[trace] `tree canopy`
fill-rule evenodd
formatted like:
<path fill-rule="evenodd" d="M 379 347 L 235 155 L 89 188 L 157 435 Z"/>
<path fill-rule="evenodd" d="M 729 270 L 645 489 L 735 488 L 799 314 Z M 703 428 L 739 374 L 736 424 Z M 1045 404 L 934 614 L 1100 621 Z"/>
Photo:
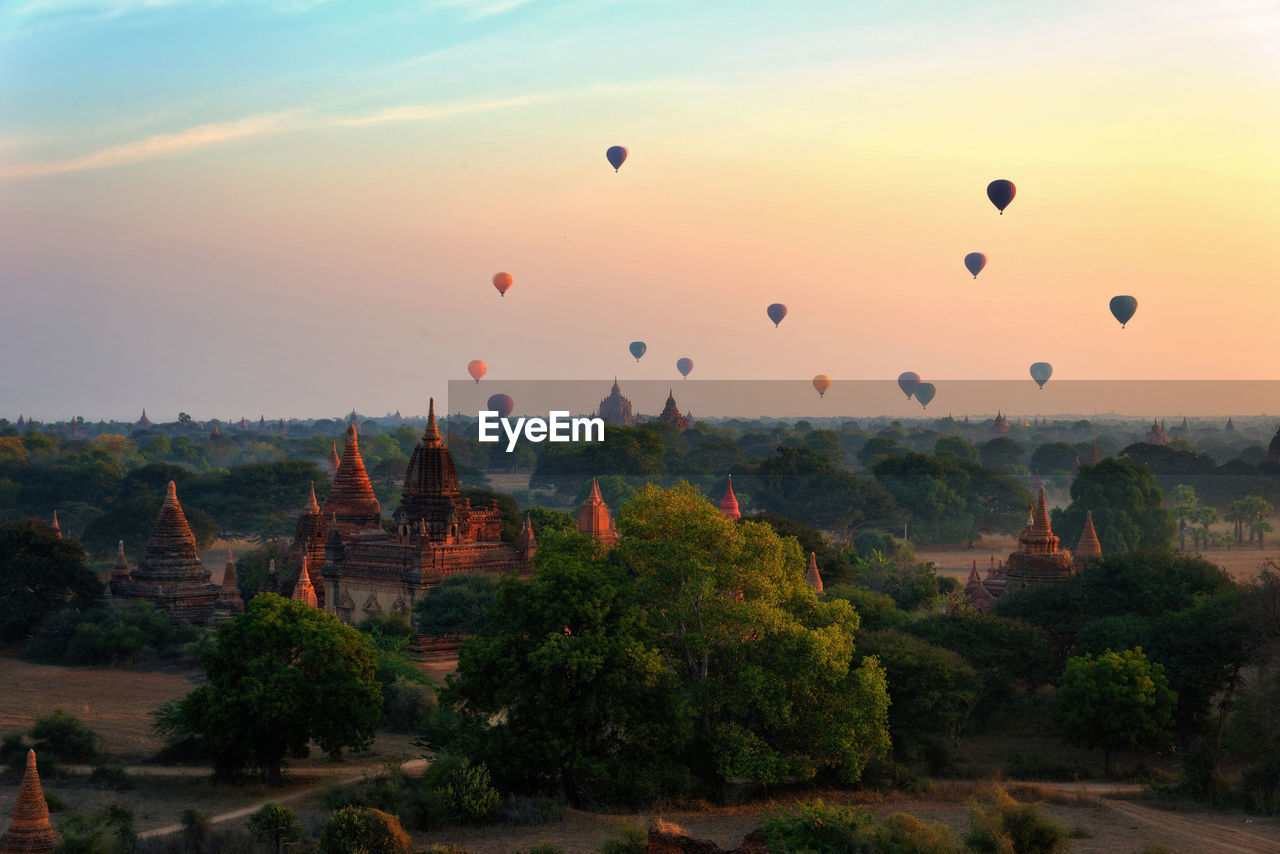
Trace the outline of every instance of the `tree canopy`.
<path fill-rule="evenodd" d="M 0 530 L 0 638 L 15 639 L 27 635 L 52 612 L 69 604 L 83 607 L 102 595 L 103 585 L 85 565 L 85 550 L 76 540 L 60 538 L 51 526 L 37 519 L 22 519 L 5 524 Z"/>

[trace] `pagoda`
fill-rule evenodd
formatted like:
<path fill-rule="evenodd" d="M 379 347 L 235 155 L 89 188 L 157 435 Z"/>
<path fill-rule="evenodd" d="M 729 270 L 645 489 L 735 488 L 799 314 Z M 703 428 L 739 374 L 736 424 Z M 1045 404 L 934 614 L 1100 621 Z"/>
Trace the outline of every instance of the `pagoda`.
<path fill-rule="evenodd" d="M 290 563 L 300 566 L 305 561 L 312 567 L 320 567 L 324 566 L 325 552 L 329 521 L 320 510 L 315 494 L 314 483 L 312 483 L 308 502 L 296 524 L 294 538 L 287 552 Z M 323 584 L 315 587 L 319 607 L 324 608 Z"/>
<path fill-rule="evenodd" d="M 1272 439 L 1269 444 L 1265 459 L 1272 462 L 1280 462 L 1280 426 L 1278 426 L 1276 434 Z"/>
<path fill-rule="evenodd" d="M 729 474 L 726 491 L 720 503 L 720 511 L 727 518 L 734 521 L 741 519 L 741 513 L 738 501 L 733 490 L 732 480 L 732 476 Z"/>
<path fill-rule="evenodd" d="M 414 602 L 450 575 L 475 572 L 502 573 L 527 571 L 528 564 L 519 549 L 501 540 L 503 519 L 495 501 L 486 507 L 475 507 L 463 496 L 453 460 L 437 426 L 432 399 L 425 430 L 416 443 L 407 467 L 399 506 L 393 515 L 391 533 L 384 529 L 381 514 L 359 454 L 354 425 L 348 427 L 344 453 L 328 497 L 318 515 L 309 503 L 297 528 L 303 536 L 293 544 L 298 554 L 305 556 L 306 572 L 319 607 L 353 625 L 371 614 L 402 612 L 411 615 Z M 322 558 L 312 559 L 323 530 Z M 532 529 L 527 536 L 528 555 L 533 553 Z M 301 574 L 294 590 L 306 593 Z"/>
<path fill-rule="evenodd" d="M 124 550 L 123 540 L 119 540 L 117 557 L 111 571 L 108 587 L 108 592 L 114 596 L 120 596 L 125 585 L 131 581 L 131 571 Z"/>
<path fill-rule="evenodd" d="M 1090 560 L 1102 558 L 1102 548 L 1094 527 L 1091 510 L 1087 514 L 1085 525 L 1074 555 L 1074 568 L 1078 571 L 1084 567 Z"/>
<path fill-rule="evenodd" d="M 313 607 L 319 607 L 316 590 L 311 581 L 307 560 L 304 555 L 297 579 L 291 595 L 292 600 L 303 602 Z"/>
<path fill-rule="evenodd" d="M 527 513 L 523 526 L 517 541 L 517 551 L 521 559 L 527 563 L 532 559 L 536 552 L 537 546 L 530 517 Z"/>
<path fill-rule="evenodd" d="M 1168 444 L 1170 440 L 1167 432 L 1163 423 L 1154 419 L 1152 425 L 1149 429 L 1144 439 L 1146 443 L 1160 446 L 1164 446 Z"/>
<path fill-rule="evenodd" d="M 147 544 L 146 550 L 137 567 L 130 572 L 129 580 L 119 585 L 120 589 L 112 591 L 123 598 L 144 599 L 150 601 L 174 619 L 199 624 L 208 624 L 220 594 L 220 587 L 210 582 L 211 574 L 200 561 L 195 540 L 176 494 L 176 483 L 169 481 L 167 493 Z"/>
<path fill-rule="evenodd" d="M 227 559 L 221 583 L 219 596 L 215 606 L 215 619 L 226 619 L 244 611 L 244 603 L 238 587 L 237 572 L 232 552 L 228 548 Z"/>
<path fill-rule="evenodd" d="M 336 440 L 331 443 L 331 453 L 327 461 L 328 468 L 331 475 L 336 475 L 339 468 L 341 460 L 336 449 Z"/>
<path fill-rule="evenodd" d="M 580 534 L 590 537 L 610 548 L 617 540 L 617 532 L 613 525 L 610 513 L 600 493 L 597 481 L 593 478 L 589 495 L 579 509 L 577 519 L 577 529 Z"/>
<path fill-rule="evenodd" d="M 145 408 L 144 408 L 139 419 L 135 424 L 135 427 L 139 429 L 145 429 L 154 426 L 152 421 L 148 417 Z"/>
<path fill-rule="evenodd" d="M 1044 583 L 1064 583 L 1073 575 L 1072 557 L 1070 552 L 1059 548 L 1059 538 L 1052 532 L 1046 505 L 1045 491 L 1042 486 L 1039 491 L 1037 503 L 1018 540 L 1019 549 L 1009 555 L 1005 572 L 1007 592 L 1013 592 Z"/>
<path fill-rule="evenodd" d="M 816 553 L 811 552 L 809 558 L 806 576 L 806 584 L 818 594 L 822 594 L 824 590 L 822 579 L 817 566 L 816 557 Z"/>
<path fill-rule="evenodd" d="M 976 610 L 983 613 L 988 613 L 993 609 L 997 595 L 991 591 L 981 578 L 978 571 L 975 559 L 972 564 L 971 571 L 964 588 L 964 592 L 967 602 Z"/>
<path fill-rule="evenodd" d="M 995 436 L 1006 434 L 1011 430 L 1007 419 L 999 410 L 992 425 L 988 430 L 988 435 Z"/>
<path fill-rule="evenodd" d="M 632 411 L 632 405 L 629 399 L 622 395 L 616 377 L 609 395 L 601 401 L 597 409 L 597 416 L 604 419 L 606 423 L 621 426 L 631 426 L 638 422 Z"/>
<path fill-rule="evenodd" d="M 35 750 L 28 750 L 24 775 L 14 808 L 9 830 L 0 837 L 0 854 L 45 854 L 58 848 L 63 842 L 62 836 L 53 829 L 49 819 L 49 810 L 42 789 L 37 768 Z"/>
<path fill-rule="evenodd" d="M 689 417 L 681 413 L 676 404 L 673 394 L 673 390 L 669 390 L 669 394 L 663 410 L 656 419 L 659 422 L 669 424 L 681 430 L 685 430 L 691 428 L 691 421 Z"/>

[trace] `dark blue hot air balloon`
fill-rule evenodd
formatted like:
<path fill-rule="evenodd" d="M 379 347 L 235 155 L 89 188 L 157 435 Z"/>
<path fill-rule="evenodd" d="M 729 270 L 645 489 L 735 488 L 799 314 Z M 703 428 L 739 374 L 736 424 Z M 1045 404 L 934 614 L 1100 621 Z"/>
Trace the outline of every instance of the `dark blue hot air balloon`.
<path fill-rule="evenodd" d="M 1112 298 L 1109 304 L 1111 313 L 1121 323 L 1123 328 L 1134 315 L 1138 306 L 1138 302 L 1135 297 L 1126 295 L 1120 295 Z"/>
<path fill-rule="evenodd" d="M 913 395 L 914 391 L 921 381 L 920 374 L 913 372 L 903 372 L 898 379 L 898 384 L 900 388 L 909 400 Z"/>
<path fill-rule="evenodd" d="M 607 149 L 606 153 L 606 157 L 609 163 L 615 168 L 615 172 L 618 171 L 628 157 L 629 152 L 626 147 L 616 145 Z"/>
<path fill-rule="evenodd" d="M 787 307 L 783 304 L 779 303 L 775 303 L 767 306 L 767 314 L 770 320 L 774 322 L 776 328 L 780 323 L 783 318 L 784 319 L 788 312 Z"/>
<path fill-rule="evenodd" d="M 677 370 L 687 379 L 688 374 L 693 370 L 694 364 L 691 358 L 683 357 L 676 362 Z"/>
<path fill-rule="evenodd" d="M 934 399 L 936 392 L 936 388 L 932 383 L 920 382 L 915 386 L 914 391 L 915 398 L 920 402 L 923 408 L 927 408 L 927 405 Z"/>
<path fill-rule="evenodd" d="M 987 192 L 988 197 L 993 204 L 1002 214 L 1004 209 L 1010 204 L 1016 193 L 1016 187 L 1010 180 L 1000 179 L 992 182 L 988 185 Z"/>
<path fill-rule="evenodd" d="M 973 252 L 966 255 L 964 259 L 964 265 L 976 280 L 978 274 L 983 270 L 987 262 L 985 254 L 978 252 Z"/>
<path fill-rule="evenodd" d="M 487 405 L 488 410 L 498 412 L 500 418 L 505 418 L 510 415 L 513 409 L 514 405 L 513 399 L 508 395 L 504 394 L 494 394 L 488 398 Z"/>
<path fill-rule="evenodd" d="M 632 341 L 629 346 L 629 350 L 631 354 L 636 360 L 638 362 L 647 351 L 647 346 L 645 342 L 641 341 Z"/>
<path fill-rule="evenodd" d="M 1046 362 L 1035 362 L 1030 367 L 1030 375 L 1042 390 L 1045 385 L 1052 375 L 1053 371 L 1052 365 Z"/>

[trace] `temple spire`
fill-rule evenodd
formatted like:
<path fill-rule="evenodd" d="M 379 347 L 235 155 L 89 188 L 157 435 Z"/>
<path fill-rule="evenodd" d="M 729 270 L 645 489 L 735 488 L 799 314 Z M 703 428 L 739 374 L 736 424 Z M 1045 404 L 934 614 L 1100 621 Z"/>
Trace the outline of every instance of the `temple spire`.
<path fill-rule="evenodd" d="M 0 852 L 21 852 L 25 854 L 42 854 L 53 851 L 62 844 L 63 838 L 52 827 L 49 820 L 49 812 L 38 774 L 35 750 L 28 750 L 25 771 L 12 815 L 12 822 L 8 830 L 0 839 Z"/>
<path fill-rule="evenodd" d="M 806 574 L 806 582 L 815 592 L 819 594 L 823 593 L 824 587 L 817 565 L 816 558 L 816 553 L 811 552 L 809 558 L 808 566 Z"/>
<path fill-rule="evenodd" d="M 58 519 L 57 512 L 55 509 L 53 512 L 52 527 L 58 539 L 62 539 L 62 533 Z"/>
<path fill-rule="evenodd" d="M 1052 533 L 1051 530 L 1049 516 L 1047 511 L 1045 490 L 1042 485 L 1039 490 L 1036 508 L 1034 518 L 1034 527 L 1037 533 L 1048 534 Z"/>
<path fill-rule="evenodd" d="M 741 518 L 741 513 L 739 504 L 733 489 L 732 480 L 732 476 L 729 474 L 726 491 L 720 503 L 720 509 L 723 515 L 730 520 L 737 520 Z"/>
<path fill-rule="evenodd" d="M 313 607 L 318 607 L 317 597 L 309 576 L 308 563 L 305 552 L 302 557 L 302 562 L 298 577 L 293 590 L 291 598 L 305 603 Z"/>
<path fill-rule="evenodd" d="M 1091 511 L 1088 511 L 1084 528 L 1074 554 L 1074 562 L 1077 569 L 1082 568 L 1088 561 L 1102 556 L 1102 549 L 1093 524 Z"/>
<path fill-rule="evenodd" d="M 312 481 L 310 487 L 310 492 L 309 501 L 304 512 L 312 514 L 319 514 L 319 506 L 316 498 L 314 486 L 314 481 Z"/>
<path fill-rule="evenodd" d="M 434 399 L 429 397 L 429 403 L 428 422 L 423 436 L 424 440 L 430 443 L 437 443 L 441 442 L 441 436 L 437 424 L 434 412 Z"/>

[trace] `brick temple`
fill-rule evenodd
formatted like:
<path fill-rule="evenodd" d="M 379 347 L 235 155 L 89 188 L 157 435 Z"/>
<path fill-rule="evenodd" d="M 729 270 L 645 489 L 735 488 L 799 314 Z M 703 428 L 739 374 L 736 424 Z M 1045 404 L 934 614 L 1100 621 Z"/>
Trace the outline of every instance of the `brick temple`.
<path fill-rule="evenodd" d="M 63 843 L 63 838 L 51 826 L 48 807 L 42 789 L 37 768 L 35 750 L 28 750 L 24 775 L 12 814 L 11 823 L 7 832 L 0 836 L 0 854 L 44 854 L 55 850 Z"/>

